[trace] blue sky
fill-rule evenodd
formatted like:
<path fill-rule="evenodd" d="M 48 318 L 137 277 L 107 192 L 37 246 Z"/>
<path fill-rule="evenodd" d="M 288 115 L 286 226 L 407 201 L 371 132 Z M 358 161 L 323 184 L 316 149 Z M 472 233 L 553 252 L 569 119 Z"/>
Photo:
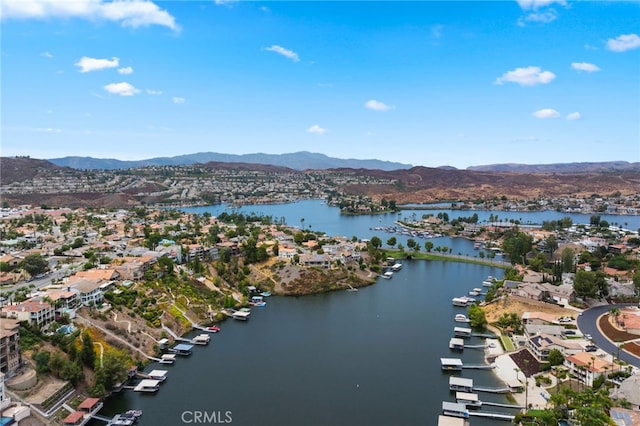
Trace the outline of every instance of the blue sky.
<path fill-rule="evenodd" d="M 483 2 L 384 2 L 283 2 L 205 1 L 1 0 L 1 156 L 28 155 L 35 158 L 54 158 L 74 155 L 129 160 L 209 151 L 236 154 L 261 152 L 276 154 L 307 150 L 341 158 L 379 159 L 433 167 L 447 165 L 463 168 L 474 165 L 501 163 L 545 164 L 562 162 L 640 160 L 640 2 L 530 0 Z"/>

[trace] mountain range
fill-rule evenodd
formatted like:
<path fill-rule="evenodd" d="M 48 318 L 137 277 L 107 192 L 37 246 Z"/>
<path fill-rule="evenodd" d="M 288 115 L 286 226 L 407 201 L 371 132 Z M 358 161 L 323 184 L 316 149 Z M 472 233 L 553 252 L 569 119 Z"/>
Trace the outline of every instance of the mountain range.
<path fill-rule="evenodd" d="M 49 159 L 48 161 L 59 166 L 82 170 L 110 170 L 125 169 L 149 166 L 173 166 L 197 164 L 202 164 L 211 162 L 224 163 L 239 163 L 269 165 L 299 170 L 354 169 L 361 169 L 389 171 L 410 169 L 415 166 L 409 164 L 373 159 L 342 159 L 328 156 L 324 154 L 304 151 L 294 153 L 278 154 L 257 153 L 240 155 L 209 152 L 204 152 L 168 157 L 157 157 L 140 160 L 124 160 L 74 156 Z M 640 162 L 614 161 L 606 162 L 584 162 L 541 164 L 526 164 L 510 163 L 470 166 L 465 170 L 478 171 L 508 172 L 523 173 L 572 173 L 595 172 L 628 171 L 640 171 Z M 456 170 L 450 166 L 443 166 L 438 168 Z"/>
<path fill-rule="evenodd" d="M 238 155 L 209 152 L 205 152 L 169 157 L 157 157 L 143 160 L 127 161 L 112 159 L 102 159 L 90 157 L 83 157 L 73 156 L 51 159 L 47 160 L 59 166 L 87 170 L 109 170 L 133 168 L 149 166 L 170 166 L 198 164 L 213 162 L 261 164 L 290 168 L 296 170 L 319 170 L 336 168 L 371 169 L 388 171 L 411 168 L 413 165 L 374 159 L 341 159 L 327 156 L 323 154 L 302 151 L 293 153 L 281 154 L 269 154 L 259 153 Z"/>

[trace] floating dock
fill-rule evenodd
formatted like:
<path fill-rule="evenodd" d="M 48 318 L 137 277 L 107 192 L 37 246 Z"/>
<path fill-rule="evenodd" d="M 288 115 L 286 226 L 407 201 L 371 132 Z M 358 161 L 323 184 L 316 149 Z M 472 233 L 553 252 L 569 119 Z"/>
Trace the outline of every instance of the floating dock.
<path fill-rule="evenodd" d="M 161 382 L 165 381 L 166 380 L 168 371 L 166 370 L 153 370 L 146 375 L 150 379 L 157 380 Z"/>

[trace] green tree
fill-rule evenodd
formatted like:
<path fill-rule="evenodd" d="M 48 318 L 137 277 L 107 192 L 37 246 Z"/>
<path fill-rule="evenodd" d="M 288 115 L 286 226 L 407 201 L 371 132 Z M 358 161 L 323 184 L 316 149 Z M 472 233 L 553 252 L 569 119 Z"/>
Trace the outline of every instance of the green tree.
<path fill-rule="evenodd" d="M 487 322 L 483 309 L 476 304 L 472 304 L 468 309 L 468 313 L 470 321 L 470 327 L 477 329 L 481 329 L 486 326 Z"/>
<path fill-rule="evenodd" d="M 525 256 L 531 249 L 533 240 L 531 236 L 516 230 L 511 230 L 505 233 L 505 238 L 503 242 L 503 251 L 510 256 L 509 257 L 512 264 L 518 263 L 525 264 Z"/>
<path fill-rule="evenodd" d="M 597 293 L 598 289 L 596 284 L 595 275 L 594 273 L 589 271 L 580 270 L 576 272 L 574 279 L 574 289 L 577 295 L 581 297 L 595 297 Z"/>
<path fill-rule="evenodd" d="M 81 361 L 88 367 L 93 369 L 96 357 L 95 350 L 92 340 L 88 332 L 85 331 L 82 335 L 82 348 L 80 354 Z"/>
<path fill-rule="evenodd" d="M 567 247 L 563 249 L 562 254 L 562 271 L 565 272 L 570 273 L 568 272 L 573 272 L 574 268 L 574 252 L 571 248 Z"/>
<path fill-rule="evenodd" d="M 23 260 L 21 264 L 22 269 L 24 270 L 32 276 L 34 276 L 45 272 L 48 266 L 47 260 L 42 256 L 38 254 L 31 254 L 26 256 Z"/>
<path fill-rule="evenodd" d="M 548 359 L 548 360 L 551 366 L 553 366 L 562 365 L 564 361 L 564 357 L 561 351 L 557 349 L 553 349 L 549 352 Z"/>
<path fill-rule="evenodd" d="M 429 254 L 433 249 L 434 245 L 432 241 L 428 241 L 426 242 L 425 243 L 425 249 Z"/>
<path fill-rule="evenodd" d="M 392 237 L 387 240 L 387 245 L 391 247 L 393 247 L 397 244 L 397 240 L 396 237 Z"/>

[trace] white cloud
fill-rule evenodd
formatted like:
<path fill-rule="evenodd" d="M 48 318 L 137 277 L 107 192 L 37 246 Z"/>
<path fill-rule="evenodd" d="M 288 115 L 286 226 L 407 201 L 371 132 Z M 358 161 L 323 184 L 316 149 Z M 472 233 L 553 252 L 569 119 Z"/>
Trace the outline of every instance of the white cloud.
<path fill-rule="evenodd" d="M 541 119 L 545 119 L 556 118 L 560 116 L 559 112 L 553 109 L 547 108 L 548 109 L 543 109 L 533 112 L 532 115 L 537 118 Z"/>
<path fill-rule="evenodd" d="M 294 61 L 294 62 L 298 62 L 300 60 L 298 54 L 291 50 L 285 48 L 278 45 L 273 45 L 271 46 L 266 48 L 263 50 L 274 52 L 286 57 Z"/>
<path fill-rule="evenodd" d="M 48 59 L 52 59 L 53 57 L 53 55 L 49 52 L 44 52 L 39 56 L 41 56 Z"/>
<path fill-rule="evenodd" d="M 158 25 L 165 26 L 175 31 L 180 29 L 176 23 L 174 17 L 151 1 L 143 0 L 116 1 L 92 0 L 75 0 L 71 1 L 57 0 L 1 0 L 2 18 L 25 19 L 75 18 L 91 20 L 104 20 L 118 22 L 123 26 L 136 28 L 141 26 Z"/>
<path fill-rule="evenodd" d="M 440 24 L 439 24 L 431 27 L 431 34 L 432 38 L 437 39 L 438 39 L 442 38 L 443 34 L 444 26 Z"/>
<path fill-rule="evenodd" d="M 365 108 L 372 110 L 377 111 L 385 112 L 391 109 L 392 109 L 392 107 L 387 105 L 384 103 L 380 101 L 374 100 L 373 99 L 368 101 L 364 104 Z"/>
<path fill-rule="evenodd" d="M 134 73 L 133 72 L 133 68 L 129 66 L 130 67 L 123 67 L 118 69 L 118 73 L 122 75 L 126 75 Z"/>
<path fill-rule="evenodd" d="M 312 126 L 307 129 L 307 132 L 314 134 L 321 135 L 325 134 L 328 130 L 324 128 L 323 128 L 316 124 Z"/>
<path fill-rule="evenodd" d="M 510 82 L 519 84 L 525 86 L 533 86 L 539 84 L 548 84 L 556 77 L 554 73 L 549 71 L 542 71 L 541 68 L 534 66 L 528 66 L 530 67 L 517 68 L 511 71 L 506 72 L 500 77 L 495 80 L 494 84 L 502 84 L 505 82 Z"/>
<path fill-rule="evenodd" d="M 626 34 L 618 36 L 614 39 L 609 39 L 607 42 L 607 48 L 612 51 L 617 52 L 623 52 L 629 50 L 636 49 L 640 47 L 640 37 L 636 34 Z"/>
<path fill-rule="evenodd" d="M 567 120 L 580 120 L 582 117 L 580 113 L 578 112 L 571 112 L 573 113 L 569 113 L 566 117 Z"/>
<path fill-rule="evenodd" d="M 77 62 L 74 65 L 80 68 L 79 72 L 83 73 L 105 69 L 110 68 L 114 68 L 119 66 L 119 58 L 113 57 L 111 60 L 107 59 L 100 59 L 87 57 L 83 57 Z"/>
<path fill-rule="evenodd" d="M 148 89 L 146 89 L 146 93 L 149 95 L 156 96 L 158 96 L 162 94 L 162 91 L 158 90 Z"/>
<path fill-rule="evenodd" d="M 567 4 L 565 0 L 516 0 L 520 7 L 524 10 L 535 10 L 540 8 L 549 6 L 555 3 L 557 3 L 563 6 Z"/>
<path fill-rule="evenodd" d="M 518 26 L 524 26 L 527 22 L 540 23 L 549 23 L 557 19 L 557 12 L 553 9 L 549 9 L 544 11 L 538 12 L 532 12 L 523 17 L 518 20 Z"/>
<path fill-rule="evenodd" d="M 109 93 L 118 95 L 123 96 L 133 96 L 141 91 L 129 83 L 125 82 L 121 82 L 119 83 L 113 83 L 105 85 L 104 88 Z"/>
<path fill-rule="evenodd" d="M 51 133 L 62 133 L 62 129 L 56 128 L 35 128 L 37 129 L 33 129 L 38 132 Z"/>
<path fill-rule="evenodd" d="M 591 63 L 581 62 L 574 62 L 570 65 L 574 70 L 581 71 L 590 72 L 588 73 L 600 71 L 600 68 L 596 65 Z"/>
<path fill-rule="evenodd" d="M 172 100 L 173 103 L 176 104 L 182 104 L 186 102 L 186 99 L 182 97 L 173 97 Z"/>

